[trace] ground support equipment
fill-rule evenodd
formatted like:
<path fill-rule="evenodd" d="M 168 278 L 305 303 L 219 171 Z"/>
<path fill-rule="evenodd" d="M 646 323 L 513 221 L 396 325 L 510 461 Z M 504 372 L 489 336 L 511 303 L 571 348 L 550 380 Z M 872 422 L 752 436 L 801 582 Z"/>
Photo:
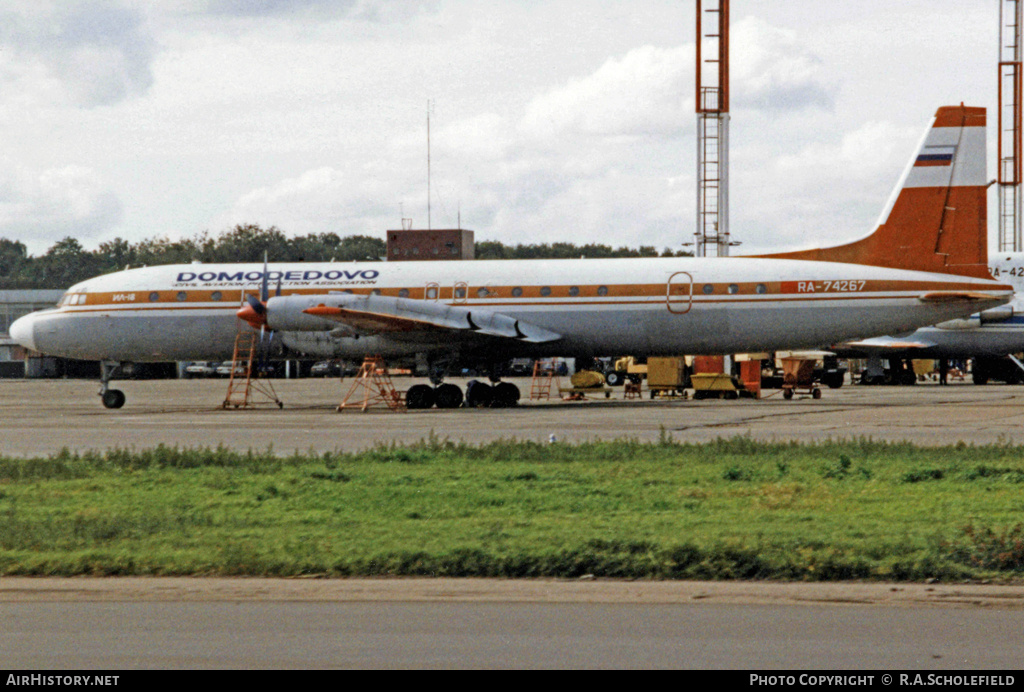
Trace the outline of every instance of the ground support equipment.
<path fill-rule="evenodd" d="M 557 392 L 561 390 L 559 375 L 557 373 L 557 364 L 555 359 L 537 359 L 534 364 L 533 375 L 531 383 L 530 401 L 546 399 L 551 400 L 551 389 L 553 384 Z"/>
<path fill-rule="evenodd" d="M 354 377 L 352 386 L 342 402 L 337 408 L 337 412 L 357 408 L 364 412 L 374 406 L 383 405 L 393 411 L 406 410 L 406 405 L 403 393 L 396 390 L 393 384 L 383 359 L 379 356 L 367 356 L 364 361 L 359 371 Z"/>
<path fill-rule="evenodd" d="M 812 359 L 782 358 L 783 368 L 783 397 L 788 400 L 793 398 L 795 393 L 799 392 L 808 393 L 815 399 L 821 399 L 821 391 L 814 379 L 814 370 L 816 361 Z"/>
<path fill-rule="evenodd" d="M 275 405 L 279 408 L 283 408 L 283 403 L 277 395 L 272 383 L 267 379 L 260 379 L 259 363 L 254 363 L 258 349 L 256 331 L 239 321 L 239 327 L 236 337 L 233 354 L 231 371 L 226 396 L 221 408 L 248 409 L 263 406 Z"/>

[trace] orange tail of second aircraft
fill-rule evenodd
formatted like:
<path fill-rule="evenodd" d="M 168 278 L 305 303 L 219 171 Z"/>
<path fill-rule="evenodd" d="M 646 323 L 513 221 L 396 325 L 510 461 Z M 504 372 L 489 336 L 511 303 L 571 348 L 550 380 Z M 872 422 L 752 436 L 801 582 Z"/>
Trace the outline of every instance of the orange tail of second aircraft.
<path fill-rule="evenodd" d="M 987 238 L 986 109 L 961 106 L 941 107 L 895 189 L 873 234 L 858 241 L 835 247 L 766 255 L 762 257 L 851 263 L 989 278 Z"/>

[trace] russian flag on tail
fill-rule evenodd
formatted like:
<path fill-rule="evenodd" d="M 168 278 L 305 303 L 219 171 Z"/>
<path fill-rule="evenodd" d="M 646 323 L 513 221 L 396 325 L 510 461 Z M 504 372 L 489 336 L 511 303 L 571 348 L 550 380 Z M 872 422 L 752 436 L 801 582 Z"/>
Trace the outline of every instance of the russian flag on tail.
<path fill-rule="evenodd" d="M 950 145 L 946 146 L 925 146 L 916 159 L 914 165 L 916 167 L 943 166 L 947 166 L 951 165 L 956 151 L 956 145 Z"/>

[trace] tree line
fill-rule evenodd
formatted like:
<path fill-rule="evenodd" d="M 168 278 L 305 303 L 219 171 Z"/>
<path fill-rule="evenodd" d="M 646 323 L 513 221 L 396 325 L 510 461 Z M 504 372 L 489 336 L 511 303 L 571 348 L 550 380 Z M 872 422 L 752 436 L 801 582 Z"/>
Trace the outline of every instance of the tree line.
<path fill-rule="evenodd" d="M 76 238 L 68 237 L 58 241 L 40 256 L 30 256 L 24 243 L 0 237 L 0 289 L 63 289 L 91 277 L 135 267 L 187 263 L 198 261 L 205 263 L 262 262 L 265 254 L 271 262 L 383 261 L 386 251 L 384 239 L 360 235 L 342 237 L 332 232 L 289 237 L 274 225 L 266 229 L 254 224 L 237 225 L 215 237 L 206 232 L 184 239 L 152 238 L 135 243 L 119 238 L 102 243 L 94 250 L 86 250 Z M 534 259 L 687 256 L 688 252 L 666 249 L 660 252 L 652 246 L 614 248 L 601 244 L 554 243 L 506 245 L 497 241 L 482 241 L 475 244 L 476 259 Z"/>

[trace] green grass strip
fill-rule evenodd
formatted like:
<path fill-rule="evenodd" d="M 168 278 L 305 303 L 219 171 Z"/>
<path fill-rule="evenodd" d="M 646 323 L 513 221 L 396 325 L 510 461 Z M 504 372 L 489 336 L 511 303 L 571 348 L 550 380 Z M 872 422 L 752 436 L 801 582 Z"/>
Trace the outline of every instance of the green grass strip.
<path fill-rule="evenodd" d="M 74 453 L 66 451 L 44 458 L 0 458 L 0 575 L 403 575 L 521 577 L 601 577 L 662 579 L 906 580 L 1023 579 L 1024 571 L 1024 447 L 1009 445 L 927 447 L 869 440 L 809 443 L 766 443 L 740 437 L 703 444 L 680 443 L 663 433 L 657 444 L 626 440 L 573 444 L 500 441 L 476 446 L 431 437 L 410 447 L 382 446 L 358 453 L 291 453 L 166 447 Z"/>

